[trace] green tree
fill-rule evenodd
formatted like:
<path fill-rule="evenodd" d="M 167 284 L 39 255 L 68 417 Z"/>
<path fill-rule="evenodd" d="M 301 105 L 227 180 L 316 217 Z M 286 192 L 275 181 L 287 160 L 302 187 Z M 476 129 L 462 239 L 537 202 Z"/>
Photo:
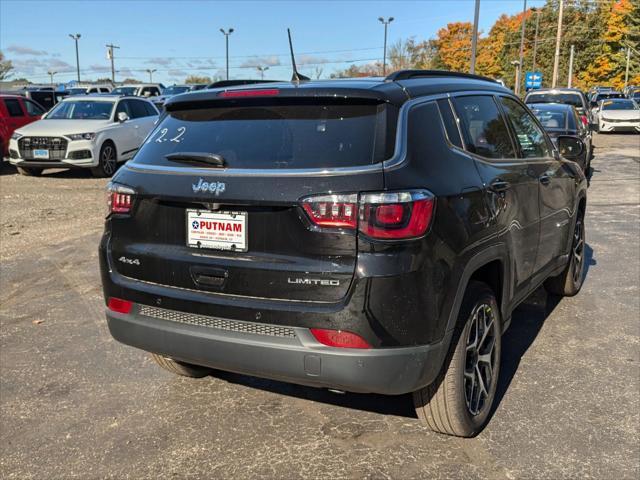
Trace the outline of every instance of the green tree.
<path fill-rule="evenodd" d="M 185 80 L 186 85 L 187 84 L 208 84 L 212 83 L 212 82 L 211 78 L 207 76 L 189 75 Z"/>

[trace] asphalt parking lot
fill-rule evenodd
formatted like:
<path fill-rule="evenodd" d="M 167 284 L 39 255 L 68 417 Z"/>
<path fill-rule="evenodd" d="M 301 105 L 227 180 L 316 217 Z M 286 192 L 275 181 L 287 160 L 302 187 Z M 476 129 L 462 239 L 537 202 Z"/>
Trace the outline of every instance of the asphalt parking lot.
<path fill-rule="evenodd" d="M 155 366 L 147 354 L 114 342 L 106 329 L 98 270 L 97 247 L 102 227 L 105 180 L 92 179 L 87 172 L 52 171 L 39 178 L 22 177 L 6 167 L 0 177 L 0 478 L 421 478 L 566 478 L 637 479 L 640 470 L 640 135 L 597 135 L 594 142 L 597 147 L 587 212 L 588 272 L 581 294 L 558 302 L 539 290 L 516 313 L 505 337 L 499 404 L 486 430 L 478 438 L 464 440 L 431 433 L 414 416 L 410 397 L 339 394 L 232 374 L 222 374 L 198 380 L 175 377 Z"/>

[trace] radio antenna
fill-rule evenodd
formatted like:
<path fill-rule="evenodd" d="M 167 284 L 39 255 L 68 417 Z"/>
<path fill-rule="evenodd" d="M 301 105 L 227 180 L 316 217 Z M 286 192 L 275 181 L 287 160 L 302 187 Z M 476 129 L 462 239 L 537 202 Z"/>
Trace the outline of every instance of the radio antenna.
<path fill-rule="evenodd" d="M 289 27 L 287 29 L 288 37 L 291 57 L 293 73 L 292 77 L 292 81 L 298 82 L 306 80 L 310 80 L 309 78 L 299 73 L 297 70 L 292 43 L 291 35 Z"/>

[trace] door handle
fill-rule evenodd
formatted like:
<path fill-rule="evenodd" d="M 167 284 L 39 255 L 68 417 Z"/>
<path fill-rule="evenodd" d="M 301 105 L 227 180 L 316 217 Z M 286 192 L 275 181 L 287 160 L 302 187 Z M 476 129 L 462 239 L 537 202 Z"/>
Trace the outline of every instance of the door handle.
<path fill-rule="evenodd" d="M 503 193 L 511 187 L 510 183 L 502 180 L 500 179 L 496 179 L 490 183 L 489 188 L 492 191 L 496 193 Z"/>
<path fill-rule="evenodd" d="M 539 179 L 540 183 L 544 185 L 549 185 L 551 181 L 551 178 L 547 175 L 545 174 L 539 177 Z"/>

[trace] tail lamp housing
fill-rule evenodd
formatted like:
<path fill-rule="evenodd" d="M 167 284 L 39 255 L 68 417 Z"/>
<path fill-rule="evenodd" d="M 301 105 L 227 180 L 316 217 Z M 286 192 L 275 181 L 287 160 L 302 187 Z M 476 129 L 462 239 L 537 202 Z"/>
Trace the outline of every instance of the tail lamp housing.
<path fill-rule="evenodd" d="M 314 226 L 321 228 L 338 228 L 350 230 L 358 230 L 360 234 L 373 239 L 386 240 L 403 240 L 421 237 L 427 232 L 432 220 L 435 202 L 434 196 L 426 190 L 412 190 L 397 192 L 380 192 L 374 193 L 321 195 L 304 198 L 301 203 L 303 209 Z"/>
<path fill-rule="evenodd" d="M 127 214 L 131 212 L 135 196 L 135 192 L 132 188 L 117 184 L 110 183 L 107 188 L 107 217 L 111 214 Z"/>

